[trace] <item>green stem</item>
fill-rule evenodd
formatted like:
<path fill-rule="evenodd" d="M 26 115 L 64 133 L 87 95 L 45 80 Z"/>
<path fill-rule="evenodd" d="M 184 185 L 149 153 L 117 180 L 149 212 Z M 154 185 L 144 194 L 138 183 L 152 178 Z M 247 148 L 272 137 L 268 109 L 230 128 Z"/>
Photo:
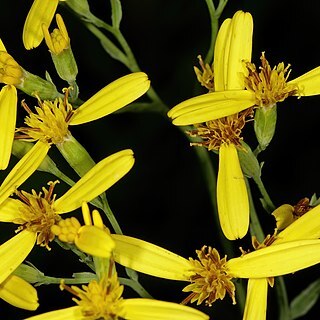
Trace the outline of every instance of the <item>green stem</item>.
<path fill-rule="evenodd" d="M 119 277 L 119 282 L 124 285 L 131 287 L 134 291 L 138 293 L 140 297 L 144 298 L 148 298 L 152 299 L 153 297 L 143 288 L 139 282 L 133 281 L 135 280 Z"/>
<path fill-rule="evenodd" d="M 110 207 L 106 197 L 105 193 L 101 195 L 100 196 L 100 197 L 102 201 L 102 209 L 106 215 L 112 227 L 116 234 L 123 234 L 123 233 L 120 226 L 115 217 Z"/>
<path fill-rule="evenodd" d="M 219 19 L 228 1 L 229 0 L 220 0 L 217 9 L 215 7 L 213 3 L 213 0 L 205 0 L 207 5 L 210 17 L 211 27 L 211 40 L 209 49 L 207 54 L 205 58 L 205 62 L 209 63 L 213 60 L 214 52 L 214 48 L 217 35 L 219 26 Z"/>
<path fill-rule="evenodd" d="M 260 176 L 254 176 L 253 179 L 255 182 L 262 196 L 262 198 L 261 200 L 264 207 L 268 213 L 270 213 L 275 210 L 275 206 L 272 201 L 262 181 Z"/>

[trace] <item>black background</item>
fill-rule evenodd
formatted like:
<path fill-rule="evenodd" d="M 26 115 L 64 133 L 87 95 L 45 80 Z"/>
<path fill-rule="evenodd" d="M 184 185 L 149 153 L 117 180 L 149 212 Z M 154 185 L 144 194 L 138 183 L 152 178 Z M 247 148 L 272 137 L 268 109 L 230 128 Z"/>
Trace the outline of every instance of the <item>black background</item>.
<path fill-rule="evenodd" d="M 137 237 L 162 246 L 186 257 L 194 256 L 194 250 L 204 245 L 221 246 L 214 221 L 210 199 L 201 170 L 196 156 L 185 137 L 166 119 L 155 113 L 142 114 L 123 113 L 112 115 L 85 125 L 71 128 L 73 134 L 87 149 L 94 159 L 98 161 L 114 152 L 127 148 L 134 149 L 136 163 L 130 173 L 107 192 L 110 204 L 125 234 Z M 196 85 L 193 70 L 198 54 L 206 55 L 210 41 L 209 17 L 205 1 L 193 0 L 162 1 L 158 0 L 122 1 L 123 9 L 122 31 L 136 56 L 141 69 L 148 74 L 153 86 L 163 100 L 170 108 L 181 101 L 193 96 L 200 89 Z M 300 99 L 290 98 L 279 104 L 277 130 L 274 140 L 258 160 L 265 162 L 262 177 L 268 191 L 275 204 L 295 203 L 302 198 L 319 192 L 319 137 L 320 97 L 307 97 Z M 265 51 L 271 66 L 282 61 L 293 65 L 290 80 L 319 65 L 319 25 L 320 3 L 303 1 L 298 6 L 292 1 L 234 1 L 230 0 L 221 18 L 231 17 L 238 9 L 251 12 L 254 20 L 253 62 L 259 63 L 260 52 Z M 60 6 L 57 11 L 62 14 L 68 29 L 74 54 L 79 67 L 78 84 L 80 88 L 80 96 L 84 101 L 107 84 L 129 72 L 123 65 L 109 57 L 100 46 L 98 42 L 75 17 L 64 7 Z M 12 56 L 28 71 L 43 77 L 46 69 L 61 90 L 66 84 L 59 80 L 55 72 L 50 56 L 44 43 L 37 49 L 30 51 L 25 50 L 21 41 L 23 24 L 32 1 L 1 0 L 0 15 L 0 36 Z M 53 243 L 51 253 L 42 248 L 35 248 L 27 259 L 48 275 L 70 277 L 73 272 L 89 271 L 71 253 L 67 254 Z M 180 291 L 182 284 L 141 275 L 140 280 L 155 298 L 179 302 L 186 296 Z M 40 305 L 38 313 L 72 305 L 71 296 L 52 285 L 39 288 Z M 290 300 L 320 274 L 317 266 L 285 277 Z M 227 297 L 223 302 L 218 302 L 210 309 L 203 307 L 204 311 L 212 315 L 212 319 L 241 319 L 237 309 Z M 0 312 L 3 319 L 22 319 L 35 313 L 17 310 L 0 300 Z M 90 1 L 92 11 L 102 19 L 110 23 L 110 8 L 107 0 Z M 25 190 L 38 189 L 54 176 L 37 173 L 23 185 Z M 256 200 L 257 211 L 263 220 L 265 233 L 273 232 L 274 225 Z M 53 148 L 50 155 L 56 159 L 61 169 L 74 178 L 76 177 Z M 4 224 L 1 229 L 0 239 L 3 243 L 13 235 L 14 226 Z M 276 319 L 276 301 L 272 291 L 268 307 L 270 319 Z M 245 139 L 255 148 L 255 142 L 250 124 L 245 132 Z M 305 319 L 317 319 L 316 307 Z M 68 188 L 61 183 L 56 190 L 58 195 Z M 19 122 L 25 116 L 23 109 L 18 108 Z M 260 195 L 252 183 L 252 189 L 255 199 Z M 216 155 L 212 154 L 212 161 L 216 166 L 217 160 Z M 235 248 L 245 242 L 236 242 Z M 145 96 L 141 101 L 148 101 Z"/>

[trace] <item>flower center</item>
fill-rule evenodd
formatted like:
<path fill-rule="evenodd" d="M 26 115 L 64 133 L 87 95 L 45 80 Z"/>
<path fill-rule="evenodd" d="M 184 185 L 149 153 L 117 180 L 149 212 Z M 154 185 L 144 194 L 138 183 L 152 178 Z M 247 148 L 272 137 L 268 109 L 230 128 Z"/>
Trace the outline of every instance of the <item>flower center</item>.
<path fill-rule="evenodd" d="M 81 312 L 85 319 L 92 320 L 115 320 L 120 319 L 119 315 L 122 309 L 122 298 L 123 286 L 119 284 L 116 273 L 115 272 L 111 278 L 104 277 L 98 282 L 95 280 L 91 281 L 87 286 L 83 285 L 81 290 L 79 287 L 73 286 L 69 287 L 63 284 L 62 288 L 67 290 L 77 297 L 72 299 L 81 307 Z"/>
<path fill-rule="evenodd" d="M 21 84 L 23 76 L 23 70 L 18 63 L 14 60 L 12 56 L 10 55 L 5 51 L 0 51 L 0 82 L 3 83 L 11 85 L 17 85 Z"/>
<path fill-rule="evenodd" d="M 249 74 L 245 78 L 245 85 L 246 89 L 255 93 L 256 101 L 256 105 L 268 107 L 273 105 L 277 102 L 283 101 L 289 96 L 294 95 L 298 93 L 298 87 L 295 85 L 291 85 L 287 84 L 287 80 L 290 74 L 290 65 L 284 66 L 284 63 L 280 63 L 272 69 L 271 68 L 269 62 L 266 60 L 264 52 L 263 52 L 260 59 L 261 61 L 261 65 L 258 71 L 253 63 L 249 62 L 246 62 L 246 66 Z"/>
<path fill-rule="evenodd" d="M 241 134 L 243 128 L 248 120 L 247 119 L 253 117 L 253 109 L 249 108 L 239 113 L 229 116 L 214 120 L 208 121 L 202 124 L 196 124 L 194 125 L 196 129 L 194 130 L 187 131 L 188 134 L 193 137 L 199 137 L 203 140 L 200 142 L 196 142 L 190 144 L 193 146 L 202 146 L 208 148 L 208 150 L 218 150 L 222 144 L 226 143 L 229 144 L 233 144 L 237 146 L 241 146 L 242 139 Z"/>
<path fill-rule="evenodd" d="M 201 55 L 198 56 L 199 63 L 201 70 L 197 67 L 194 67 L 194 70 L 197 77 L 198 82 L 203 86 L 209 90 L 209 92 L 213 92 L 214 90 L 214 72 L 212 67 L 207 63 L 205 64 L 203 60 L 202 59 Z"/>
<path fill-rule="evenodd" d="M 218 299 L 223 299 L 227 292 L 235 305 L 235 286 L 232 281 L 232 277 L 228 273 L 226 265 L 226 255 L 222 260 L 217 250 L 211 247 L 203 246 L 201 250 L 196 251 L 199 260 L 189 259 L 194 267 L 195 274 L 190 278 L 191 283 L 182 290 L 185 292 L 193 292 L 181 303 L 185 304 L 189 302 L 193 303 L 193 302 L 197 301 L 197 305 L 200 305 L 203 301 L 210 306 Z"/>
<path fill-rule="evenodd" d="M 39 140 L 50 143 L 57 144 L 63 143 L 67 139 L 70 134 L 68 128 L 68 124 L 74 112 L 71 104 L 67 100 L 68 91 L 67 89 L 65 99 L 57 98 L 53 101 L 46 100 L 44 101 L 38 100 L 40 106 L 35 107 L 36 113 L 32 112 L 25 102 L 22 102 L 22 105 L 29 115 L 25 119 L 25 124 L 29 127 L 22 127 L 18 128 L 16 138 L 19 139 L 29 139 L 33 141 Z"/>
<path fill-rule="evenodd" d="M 34 189 L 31 194 L 24 191 L 16 191 L 17 196 L 21 199 L 21 207 L 19 207 L 20 215 L 14 222 L 21 225 L 17 231 L 24 230 L 26 229 L 33 232 L 37 234 L 37 244 L 41 246 L 45 246 L 49 251 L 50 249 L 49 244 L 55 237 L 50 228 L 60 220 L 60 216 L 56 214 L 53 208 L 53 204 L 55 199 L 55 195 L 53 195 L 54 185 L 59 182 L 57 181 L 54 182 L 48 182 L 49 188 L 50 189 L 42 188 L 43 192 L 36 193 Z"/>

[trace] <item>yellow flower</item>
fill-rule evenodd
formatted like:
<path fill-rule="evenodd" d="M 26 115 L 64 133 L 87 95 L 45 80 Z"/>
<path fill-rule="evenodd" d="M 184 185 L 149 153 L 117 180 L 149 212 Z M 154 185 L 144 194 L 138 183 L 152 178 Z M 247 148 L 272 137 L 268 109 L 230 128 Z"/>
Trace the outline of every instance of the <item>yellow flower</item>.
<path fill-rule="evenodd" d="M 225 257 L 221 259 L 217 251 L 210 247 L 205 246 L 200 250 L 196 251 L 199 259 L 195 260 L 191 258 L 188 260 L 169 251 L 148 242 L 127 236 L 113 234 L 111 236 L 115 243 L 115 247 L 113 253 L 113 257 L 116 262 L 122 265 L 143 273 L 158 277 L 175 280 L 180 280 L 190 282 L 183 291 L 191 291 L 190 295 L 183 301 L 188 302 L 196 302 L 199 304 L 204 301 L 207 305 L 211 305 L 216 299 L 223 299 L 227 292 L 230 297 L 235 304 L 233 278 L 261 278 L 272 277 L 291 273 L 311 266 L 320 262 L 320 240 L 304 240 L 287 242 L 272 245 L 227 261 Z"/>
<path fill-rule="evenodd" d="M 269 238 L 268 244 L 271 247 L 300 240 L 311 240 L 320 238 L 320 207 L 319 205 L 310 210 L 307 209 L 306 200 L 302 199 L 297 205 L 293 207 L 288 205 L 281 206 L 281 212 L 286 218 L 288 212 L 294 212 L 295 210 L 300 213 L 304 210 L 304 214 L 295 220 L 281 232 Z M 249 279 L 248 284 L 246 303 L 243 320 L 249 320 L 253 318 L 257 320 L 262 320 L 266 319 L 267 301 L 268 279 Z M 301 257 L 303 260 L 303 256 L 308 253 L 304 253 Z M 279 207 L 277 210 L 279 214 Z"/>
<path fill-rule="evenodd" d="M 8 303 L 16 307 L 28 310 L 35 310 L 39 307 L 37 292 L 33 286 L 21 278 L 17 276 L 13 275 L 9 275 L 0 285 L 0 298 L 4 300 Z"/>
<path fill-rule="evenodd" d="M 194 320 L 206 320 L 210 318 L 207 315 L 195 309 L 182 305 L 174 303 L 150 299 L 140 298 L 124 299 L 122 296 L 123 290 L 123 286 L 119 284 L 116 272 L 111 276 L 107 277 L 102 277 L 99 281 L 95 280 L 91 281 L 88 285 L 83 285 L 81 288 L 74 286 L 69 287 L 63 284 L 61 285 L 62 289 L 66 289 L 76 297 L 72 299 L 77 305 L 77 306 L 50 312 L 28 318 L 25 320 L 39 320 L 43 319 L 50 320 L 66 319 L 71 320 L 84 320 L 99 319 L 103 320 L 116 319 L 126 319 L 130 320 L 134 319 L 145 320 L 155 319 L 162 320 L 183 320 L 187 319 Z"/>
<path fill-rule="evenodd" d="M 56 183 L 50 181 L 48 190 L 44 188 L 38 195 L 33 189 L 31 194 L 23 191 L 16 193 L 21 200 L 8 198 L 0 207 L 0 221 L 7 222 L 11 222 L 21 225 L 18 229 L 18 234 L 0 246 L 0 258 L 1 262 L 0 269 L 0 283 L 16 269 L 25 259 L 36 243 L 49 249 L 49 243 L 53 240 L 55 236 L 51 229 L 53 225 L 59 222 L 61 214 L 72 211 L 80 207 L 84 201 L 90 201 L 99 195 L 114 184 L 130 170 L 134 163 L 133 152 L 130 150 L 123 150 L 112 155 L 104 159 L 97 164 L 60 198 L 56 200 L 53 191 Z"/>
<path fill-rule="evenodd" d="M 236 39 L 223 35 L 226 41 L 216 45 L 215 49 L 214 70 L 215 74 L 214 83 L 222 79 L 224 84 L 228 82 L 237 84 L 228 88 L 225 86 L 218 87 L 215 85 L 215 92 L 204 94 L 187 100 L 177 105 L 168 112 L 168 116 L 173 119 L 173 124 L 178 125 L 187 125 L 204 122 L 217 119 L 237 113 L 253 106 L 266 108 L 274 106 L 278 102 L 285 100 L 289 96 L 310 96 L 320 94 L 320 66 L 295 79 L 288 81 L 290 71 L 289 64 L 286 68 L 282 62 L 277 67 L 271 68 L 263 52 L 261 58 L 261 66 L 258 70 L 251 62 L 252 39 L 246 38 L 238 44 Z M 244 23 L 242 26 L 239 24 L 238 34 L 247 33 L 248 24 Z M 245 56 L 244 52 L 250 52 L 250 55 Z M 216 53 L 222 52 L 217 58 Z M 236 50 L 231 49 L 235 44 Z"/>
<path fill-rule="evenodd" d="M 110 258 L 111 250 L 113 250 L 115 246 L 108 229 L 104 225 L 98 210 L 93 210 L 91 219 L 90 211 L 87 203 L 83 202 L 82 207 L 82 211 L 85 224 L 82 227 L 77 218 L 73 217 L 65 219 L 62 219 L 56 224 L 51 227 L 51 231 L 60 241 L 72 244 L 74 244 L 82 251 L 93 256 L 103 258 Z"/>
<path fill-rule="evenodd" d="M 23 32 L 23 42 L 26 49 L 31 49 L 36 47 L 40 44 L 43 39 L 42 25 L 44 24 L 48 28 L 53 18 L 59 2 L 59 0 L 34 0 L 34 1 L 28 14 L 24 25 Z"/>
<path fill-rule="evenodd" d="M 208 148 L 208 150 L 219 150 L 219 167 L 217 183 L 217 197 L 218 213 L 221 227 L 224 234 L 229 240 L 234 240 L 245 236 L 249 227 L 249 201 L 245 182 L 239 160 L 237 148 L 242 148 L 241 143 L 242 139 L 241 132 L 248 118 L 252 117 L 252 110 L 248 110 L 215 120 L 208 119 L 205 123 L 201 124 L 196 121 L 190 122 L 195 125 L 195 129 L 188 132 L 190 136 L 201 137 L 201 142 L 194 143 L 191 145 L 203 146 Z M 247 60 L 251 58 L 252 25 L 252 18 L 250 14 L 239 11 L 235 13 L 232 19 L 226 19 L 223 23 L 217 36 L 215 48 L 215 58 L 213 64 L 213 71 L 210 71 L 210 65 L 204 65 L 200 58 L 200 63 L 203 73 L 196 69 L 197 77 L 203 85 L 207 87 L 211 92 L 212 90 L 219 91 L 224 90 L 233 91 L 244 88 L 244 82 L 239 75 L 244 72 L 242 61 L 243 59 Z M 178 106 L 168 113 L 170 117 L 174 114 L 179 113 L 180 107 Z M 214 71 L 214 82 L 212 78 Z"/>

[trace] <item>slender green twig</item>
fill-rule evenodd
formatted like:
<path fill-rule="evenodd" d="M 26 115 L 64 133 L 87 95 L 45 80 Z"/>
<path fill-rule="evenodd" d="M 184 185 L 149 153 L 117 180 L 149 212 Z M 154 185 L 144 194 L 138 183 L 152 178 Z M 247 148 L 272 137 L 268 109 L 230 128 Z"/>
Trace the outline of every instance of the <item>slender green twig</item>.
<path fill-rule="evenodd" d="M 152 296 L 142 287 L 140 283 L 131 279 L 119 277 L 119 282 L 122 284 L 130 287 L 136 292 L 141 296 L 139 297 L 148 298 L 152 298 Z"/>
<path fill-rule="evenodd" d="M 256 175 L 258 176 L 254 176 L 253 179 L 255 182 L 262 196 L 262 200 L 261 198 L 264 208 L 268 211 L 266 212 L 270 213 L 276 209 L 274 208 L 276 208 L 271 199 L 264 185 L 260 175 Z"/>

